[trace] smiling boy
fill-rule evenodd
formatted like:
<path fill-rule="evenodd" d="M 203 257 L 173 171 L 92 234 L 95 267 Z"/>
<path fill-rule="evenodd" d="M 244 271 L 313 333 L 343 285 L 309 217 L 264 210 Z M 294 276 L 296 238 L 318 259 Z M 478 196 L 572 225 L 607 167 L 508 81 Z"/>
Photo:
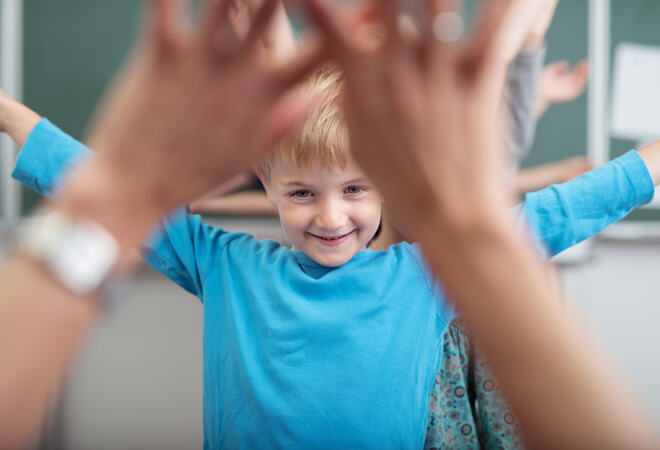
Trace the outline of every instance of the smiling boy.
<path fill-rule="evenodd" d="M 258 241 L 246 234 L 226 232 L 202 223 L 201 218 L 181 210 L 166 219 L 142 251 L 150 265 L 204 302 L 204 413 L 205 447 L 362 448 L 400 448 L 423 447 L 428 406 L 427 396 L 440 362 L 442 338 L 454 313 L 439 284 L 432 278 L 418 246 L 402 243 L 378 252 L 365 248 L 380 224 L 381 197 L 350 157 L 341 108 L 341 77 L 335 70 L 320 70 L 308 84 L 321 93 L 321 104 L 298 130 L 258 169 L 284 229 L 295 246 L 291 250 L 273 241 Z M 653 184 L 642 159 L 634 151 L 597 170 L 567 184 L 529 195 L 522 208 L 533 233 L 553 254 L 595 233 L 652 198 Z M 65 170 L 90 152 L 44 119 L 32 131 L 19 156 L 14 177 L 45 194 L 50 193 Z"/>
<path fill-rule="evenodd" d="M 382 199 L 347 151 L 348 145 L 341 107 L 341 73 L 326 67 L 308 81 L 308 87 L 322 95 L 323 100 L 296 132 L 282 143 L 271 159 L 264 161 L 256 171 L 265 188 L 269 200 L 277 209 L 282 227 L 296 249 L 302 252 L 323 266 L 336 267 L 346 263 L 356 254 L 365 249 L 376 233 L 380 223 Z"/>
<path fill-rule="evenodd" d="M 349 159 L 339 168 L 326 167 L 318 163 L 309 168 L 300 168 L 291 163 L 279 163 L 268 176 L 262 175 L 268 197 L 277 209 L 282 227 L 296 249 L 302 252 L 323 266 L 336 267 L 346 263 L 356 254 L 365 249 L 377 231 L 381 215 L 381 198 L 354 161 Z"/>

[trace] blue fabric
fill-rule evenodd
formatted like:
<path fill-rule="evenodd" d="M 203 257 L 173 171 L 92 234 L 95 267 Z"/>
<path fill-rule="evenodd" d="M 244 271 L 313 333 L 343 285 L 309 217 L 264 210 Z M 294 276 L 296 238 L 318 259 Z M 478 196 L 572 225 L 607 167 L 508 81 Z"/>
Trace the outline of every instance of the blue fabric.
<path fill-rule="evenodd" d="M 527 194 L 521 208 L 532 229 L 536 231 L 549 250 L 550 254 L 554 255 L 596 234 L 627 215 L 631 210 L 652 200 L 654 193 L 654 185 L 647 168 L 637 151 L 631 150 L 620 157 L 596 169 L 583 174 L 568 182 L 552 186 L 537 192 Z"/>
<path fill-rule="evenodd" d="M 166 218 L 145 247 L 144 257 L 151 266 L 200 298 L 204 305 L 204 403 L 205 447 L 360 448 L 422 448 L 428 410 L 427 397 L 440 363 L 442 337 L 454 312 L 423 262 L 418 246 L 404 243 L 392 246 L 387 252 L 364 250 L 343 266 L 332 268 L 322 267 L 302 253 L 287 249 L 274 241 L 258 241 L 244 233 L 232 233 L 201 223 L 201 218 L 181 210 Z M 595 233 L 652 197 L 654 184 L 636 152 L 632 152 L 580 179 L 528 196 L 521 208 L 534 234 L 553 254 Z M 19 156 L 14 177 L 45 195 L 51 193 L 63 171 L 88 157 L 90 151 L 43 119 L 31 133 Z"/>

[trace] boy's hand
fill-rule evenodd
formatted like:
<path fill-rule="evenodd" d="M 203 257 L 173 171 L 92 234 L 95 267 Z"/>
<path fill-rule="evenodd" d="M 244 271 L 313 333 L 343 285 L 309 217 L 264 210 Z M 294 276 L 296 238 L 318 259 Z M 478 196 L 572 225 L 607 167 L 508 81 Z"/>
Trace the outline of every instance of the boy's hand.
<path fill-rule="evenodd" d="M 197 197 L 238 173 L 251 167 L 303 118 L 314 102 L 312 94 L 292 90 L 294 84 L 305 76 L 321 58 L 321 46 L 317 45 L 277 68 L 267 65 L 259 55 L 259 42 L 271 19 L 276 3 L 268 0 L 256 15 L 253 25 L 242 43 L 220 31 L 227 30 L 227 1 L 210 1 L 201 29 L 186 33 L 179 25 L 179 2 L 171 0 L 151 0 L 150 26 L 140 45 L 114 87 L 107 96 L 87 143 L 100 154 L 88 169 L 80 172 L 71 182 L 68 191 L 75 193 L 86 192 L 86 186 L 94 185 L 99 191 L 95 202 L 89 192 L 85 193 L 87 213 L 111 229 L 124 223 L 111 215 L 134 216 L 148 225 L 176 206 Z M 111 200 L 115 208 L 112 214 L 106 206 Z"/>
<path fill-rule="evenodd" d="M 6 132 L 7 115 L 7 111 L 11 98 L 0 88 L 0 132 Z"/>
<path fill-rule="evenodd" d="M 19 148 L 22 147 L 25 141 L 34 127 L 39 121 L 42 118 L 36 113 L 22 104 L 9 97 L 1 88 L 0 91 L 0 133 L 7 133 Z"/>

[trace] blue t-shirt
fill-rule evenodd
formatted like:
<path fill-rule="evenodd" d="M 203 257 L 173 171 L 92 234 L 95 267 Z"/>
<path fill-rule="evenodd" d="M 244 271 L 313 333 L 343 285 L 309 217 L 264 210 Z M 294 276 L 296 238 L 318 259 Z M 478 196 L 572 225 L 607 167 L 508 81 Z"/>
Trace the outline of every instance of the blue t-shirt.
<path fill-rule="evenodd" d="M 427 413 L 427 395 L 438 369 L 443 335 L 453 315 L 452 308 L 425 265 L 418 246 L 400 243 L 385 251 L 364 250 L 336 269 L 321 266 L 303 254 L 271 241 L 258 241 L 247 234 L 226 232 L 202 223 L 200 217 L 180 210 L 165 219 L 143 249 L 148 264 L 200 298 L 204 304 L 204 409 L 205 447 L 360 448 L 421 448 L 424 442 Z M 640 156 L 634 151 L 571 182 L 528 195 L 520 209 L 535 238 L 554 254 L 592 235 L 652 198 L 654 185 Z M 13 176 L 44 194 L 51 194 L 68 168 L 87 158 L 91 152 L 44 119 L 35 128 L 20 153 Z"/>

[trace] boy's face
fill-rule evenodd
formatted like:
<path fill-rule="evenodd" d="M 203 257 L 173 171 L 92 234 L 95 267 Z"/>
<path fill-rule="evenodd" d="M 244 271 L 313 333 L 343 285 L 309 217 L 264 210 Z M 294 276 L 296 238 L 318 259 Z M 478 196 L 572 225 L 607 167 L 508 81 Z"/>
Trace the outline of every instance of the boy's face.
<path fill-rule="evenodd" d="M 357 253 L 364 250 L 378 229 L 381 217 L 381 198 L 364 174 L 353 161 L 350 161 L 344 169 L 332 169 L 320 164 L 307 169 L 299 168 L 289 163 L 278 163 L 271 170 L 270 180 L 264 182 L 269 199 L 277 208 L 283 229 L 298 251 L 302 252 L 321 265 L 333 267 L 346 263 Z"/>

